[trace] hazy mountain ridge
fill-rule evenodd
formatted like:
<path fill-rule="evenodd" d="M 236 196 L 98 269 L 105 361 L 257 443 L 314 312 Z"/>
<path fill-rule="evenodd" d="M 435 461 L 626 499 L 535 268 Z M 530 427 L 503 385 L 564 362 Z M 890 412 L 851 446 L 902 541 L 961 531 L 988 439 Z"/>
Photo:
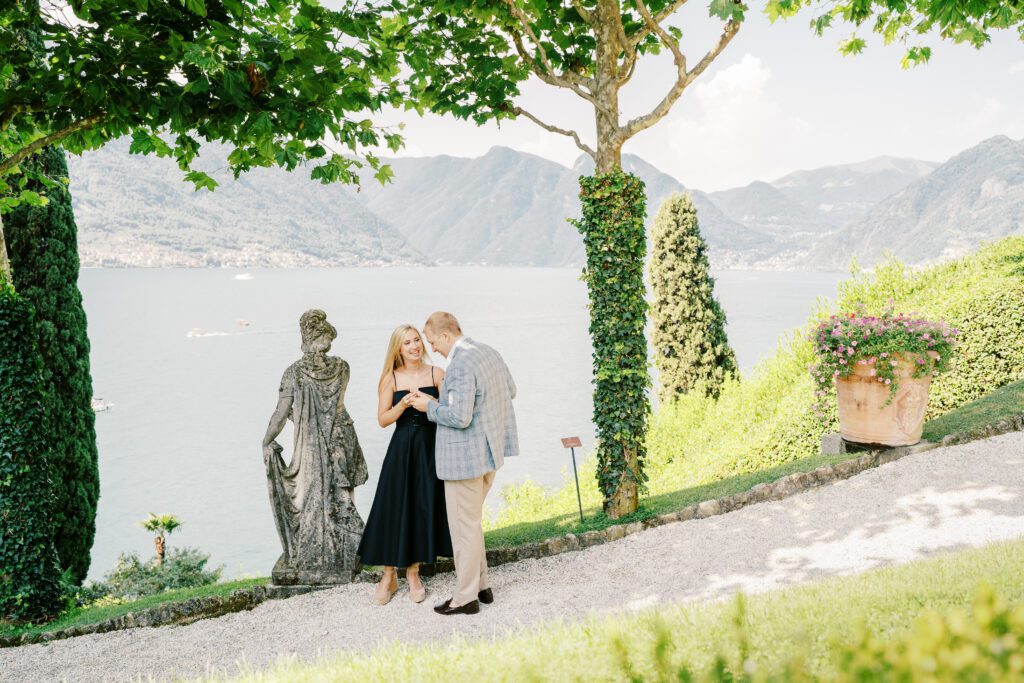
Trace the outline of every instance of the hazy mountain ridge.
<path fill-rule="evenodd" d="M 478 159 L 445 156 L 389 159 L 396 177 L 385 188 L 368 178 L 360 191 L 341 185 L 324 186 L 309 179 L 307 170 L 257 169 L 235 181 L 223 170 L 214 174 L 222 184 L 215 193 L 195 193 L 171 160 L 128 155 L 125 140 L 69 161 L 83 264 L 110 266 L 290 266 L 444 264 L 579 266 L 584 263 L 582 238 L 567 219 L 579 216 L 578 176 L 592 172 L 593 162 L 584 155 L 570 168 L 536 156 L 497 146 Z M 843 269 L 852 257 L 870 267 L 887 249 L 911 264 L 958 256 L 982 242 L 1024 230 L 1024 143 L 997 136 L 941 164 L 889 157 L 792 173 L 781 178 L 708 194 L 693 190 L 638 157 L 624 154 L 623 167 L 645 181 L 649 227 L 663 200 L 673 192 L 690 192 L 715 266 L 778 269 Z M 205 150 L 200 169 L 225 169 L 222 152 Z"/>
<path fill-rule="evenodd" d="M 544 158 L 497 146 L 480 158 L 431 157 L 387 159 L 396 176 L 388 186 L 366 186 L 357 194 L 368 208 L 400 228 L 412 246 L 441 263 L 561 266 L 579 266 L 585 262 L 582 238 L 569 220 L 580 217 L 578 176 L 592 173 L 593 161 L 583 155 L 571 169 Z M 694 191 L 693 196 L 701 216 L 702 229 L 715 256 L 733 262 L 772 250 L 773 239 L 727 218 L 702 192 Z M 652 222 L 658 206 L 670 193 L 687 191 L 678 181 L 635 156 L 623 155 L 623 167 L 644 179 L 648 194 L 648 226 Z"/>
<path fill-rule="evenodd" d="M 195 192 L 172 160 L 128 154 L 128 142 L 120 139 L 95 152 L 68 158 L 74 209 L 79 229 L 79 253 L 84 266 L 231 266 L 235 267 L 418 264 L 427 262 L 391 225 L 365 208 L 339 185 L 326 186 L 310 179 L 303 168 L 290 173 L 280 169 L 255 169 L 235 180 L 224 170 L 211 173 L 221 185 L 214 191 Z M 224 151 L 206 147 L 197 169 L 224 169 L 226 164 Z"/>
<path fill-rule="evenodd" d="M 994 240 L 1008 235 L 1024 233 L 1024 141 L 1014 141 L 1004 136 L 996 136 L 958 154 L 923 178 L 874 206 L 864 217 L 822 238 L 800 265 L 843 269 L 853 257 L 862 265 L 871 265 L 890 252 L 909 264 L 922 264 L 956 257 L 976 248 L 984 240 Z"/>

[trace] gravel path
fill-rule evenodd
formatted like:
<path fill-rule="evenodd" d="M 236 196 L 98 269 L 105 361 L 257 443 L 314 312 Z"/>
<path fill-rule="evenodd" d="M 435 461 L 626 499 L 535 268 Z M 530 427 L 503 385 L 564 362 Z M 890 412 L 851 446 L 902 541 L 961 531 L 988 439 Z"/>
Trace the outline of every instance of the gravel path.
<path fill-rule="evenodd" d="M 475 616 L 440 617 L 429 606 L 450 595 L 451 575 L 428 579 L 428 600 L 419 606 L 409 602 L 404 588 L 386 608 L 369 604 L 370 585 L 360 584 L 264 604 L 254 610 L 180 627 L 136 629 L 0 650 L 0 681 L 123 681 L 151 675 L 158 680 L 202 675 L 209 667 L 235 672 L 239 661 L 261 667 L 286 654 L 308 659 L 337 650 L 367 649 L 387 640 L 445 640 L 456 634 L 478 638 L 559 617 L 576 618 L 592 613 L 641 609 L 661 602 L 720 597 L 739 591 L 754 593 L 826 577 L 911 561 L 940 551 L 972 547 L 1024 536 L 1024 433 L 1015 433 L 911 456 L 838 483 L 782 500 L 754 505 L 726 515 L 671 524 L 579 552 L 501 566 L 491 570 L 496 602 Z"/>

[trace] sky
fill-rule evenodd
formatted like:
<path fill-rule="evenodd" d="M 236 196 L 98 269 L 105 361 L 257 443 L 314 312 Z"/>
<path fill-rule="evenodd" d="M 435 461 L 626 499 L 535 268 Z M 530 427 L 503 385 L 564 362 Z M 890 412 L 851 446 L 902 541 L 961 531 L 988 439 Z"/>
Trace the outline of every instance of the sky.
<path fill-rule="evenodd" d="M 809 14 L 772 25 L 754 6 L 736 37 L 706 72 L 688 88 L 665 118 L 627 143 L 623 152 L 636 154 L 691 188 L 713 191 L 742 186 L 756 180 L 771 181 L 792 171 L 860 161 L 884 155 L 941 162 L 995 134 L 1024 139 L 1024 43 L 1011 33 L 994 34 L 992 42 L 981 50 L 932 39 L 933 54 L 929 64 L 908 70 L 901 69 L 902 46 L 884 46 L 880 37 L 861 32 L 869 46 L 862 56 L 843 57 L 836 46 L 849 33 L 841 27 L 820 39 L 808 28 Z M 581 152 L 570 138 L 547 132 L 526 119 L 478 127 L 472 122 L 395 111 L 382 117 L 383 124 L 405 123 L 406 146 L 399 155 L 479 157 L 498 144 L 571 166 Z M 518 104 L 551 125 L 578 130 L 586 143 L 593 145 L 592 108 L 573 94 L 533 80 L 526 85 Z M 620 96 L 623 120 L 649 111 L 671 86 L 674 68 L 668 55 L 644 59 Z M 721 23 L 707 16 L 706 2 L 685 6 L 671 23 L 683 29 L 683 48 L 693 65 L 717 38 Z"/>

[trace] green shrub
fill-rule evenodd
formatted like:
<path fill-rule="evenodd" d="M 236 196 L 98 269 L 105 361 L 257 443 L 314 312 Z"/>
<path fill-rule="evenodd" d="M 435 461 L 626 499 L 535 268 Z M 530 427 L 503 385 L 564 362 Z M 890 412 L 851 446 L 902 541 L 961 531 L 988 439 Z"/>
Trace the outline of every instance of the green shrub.
<path fill-rule="evenodd" d="M 54 508 L 55 542 L 61 566 L 76 584 L 85 579 L 90 563 L 90 552 L 95 534 L 95 517 L 99 493 L 99 481 L 94 412 L 91 407 L 92 391 L 86 318 L 78 285 L 79 265 L 76 228 L 70 192 L 59 179 L 52 188 L 30 181 L 27 187 L 45 195 L 49 201 L 46 206 L 21 205 L 3 217 L 17 291 L 35 308 L 35 336 L 42 362 L 42 380 L 47 396 L 45 404 L 54 472 L 56 502 Z M 68 173 L 64 151 L 47 148 L 31 159 L 30 166 L 52 178 L 64 179 Z"/>
<path fill-rule="evenodd" d="M 4 282 L 0 273 L 0 617 L 20 621 L 38 621 L 58 613 L 62 606 L 61 580 L 54 543 L 53 513 L 54 495 L 47 426 L 43 406 L 45 395 L 42 390 L 40 375 L 41 362 L 36 349 L 32 306 Z"/>
<path fill-rule="evenodd" d="M 209 555 L 191 547 L 169 549 L 162 564 L 157 564 L 155 557 L 144 563 L 137 553 L 120 554 L 116 566 L 102 579 L 108 595 L 120 598 L 133 599 L 173 589 L 198 587 L 212 584 L 218 581 L 223 570 L 222 566 L 212 570 L 205 570 Z"/>
<path fill-rule="evenodd" d="M 944 614 L 931 611 L 921 615 L 912 633 L 886 642 L 865 629 L 855 643 L 837 646 L 841 681 L 1024 681 L 1024 604 L 1010 605 L 987 586 L 982 586 L 977 594 L 970 614 L 963 610 L 953 610 Z"/>
<path fill-rule="evenodd" d="M 665 404 L 698 387 L 703 394 L 717 396 L 723 383 L 737 374 L 735 354 L 728 344 L 725 328 L 726 317 L 714 295 L 714 279 L 710 276 L 706 244 L 700 233 L 696 210 L 687 194 L 674 194 L 663 202 L 654 221 L 649 271 L 653 299 L 651 308 L 652 342 L 655 350 L 654 361 L 659 373 L 659 399 Z"/>
<path fill-rule="evenodd" d="M 646 423 L 650 409 L 647 394 L 650 382 L 645 331 L 647 307 L 644 289 L 643 270 L 646 248 L 644 183 L 638 178 L 617 170 L 610 173 L 580 178 L 582 218 L 573 222 L 582 234 L 587 258 L 587 265 L 582 276 L 588 287 L 590 303 L 590 332 L 593 344 L 594 382 L 594 422 L 598 437 L 597 480 L 604 497 L 604 508 L 609 517 L 618 517 L 636 511 L 639 491 L 647 479 L 644 472 Z"/>
<path fill-rule="evenodd" d="M 828 679 L 840 682 L 986 681 L 1007 683 L 1024 680 L 1024 604 L 1010 605 L 986 585 L 977 591 L 971 612 L 955 609 L 944 613 L 928 611 L 919 616 L 913 630 L 885 640 L 863 626 L 853 642 L 833 640 L 832 647 L 837 672 Z M 648 649 L 640 652 L 629 646 L 637 640 L 636 636 L 614 638 L 611 643 L 621 680 L 702 681 L 709 683 L 757 682 L 800 683 L 822 680 L 808 665 L 802 652 L 793 653 L 781 664 L 769 670 L 751 653 L 744 598 L 740 595 L 735 602 L 731 653 L 723 643 L 717 643 L 711 666 L 704 671 L 674 660 L 673 653 L 676 635 L 665 620 L 657 617 L 646 624 Z"/>

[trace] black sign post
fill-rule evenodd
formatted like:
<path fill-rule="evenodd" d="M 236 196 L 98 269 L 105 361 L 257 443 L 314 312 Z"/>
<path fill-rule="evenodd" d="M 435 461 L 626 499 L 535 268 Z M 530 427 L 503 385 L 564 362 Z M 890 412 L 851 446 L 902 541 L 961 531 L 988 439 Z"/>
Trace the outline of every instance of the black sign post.
<path fill-rule="evenodd" d="M 575 482 L 576 486 L 580 517 L 581 524 L 584 524 L 584 520 L 576 463 L 574 449 L 582 446 L 580 439 L 574 436 L 560 439 L 564 448 L 569 448 L 571 452 Z"/>

